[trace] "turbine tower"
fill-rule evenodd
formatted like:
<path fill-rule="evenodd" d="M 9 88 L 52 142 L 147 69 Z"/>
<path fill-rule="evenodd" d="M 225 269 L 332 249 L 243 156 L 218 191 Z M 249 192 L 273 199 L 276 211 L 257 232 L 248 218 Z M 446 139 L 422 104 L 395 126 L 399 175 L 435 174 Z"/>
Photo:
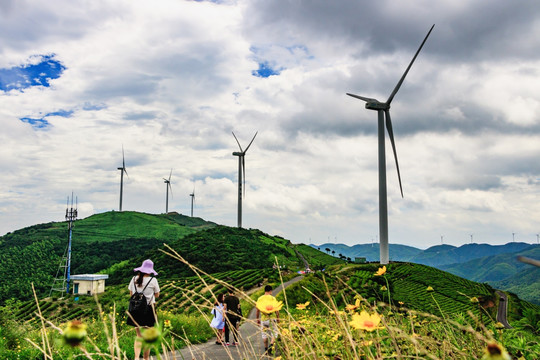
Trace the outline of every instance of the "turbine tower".
<path fill-rule="evenodd" d="M 172 174 L 172 168 L 168 179 L 163 178 L 164 182 L 166 185 L 166 214 L 168 214 L 168 207 L 169 191 L 170 189 L 171 195 L 172 198 L 172 189 L 170 181 Z"/>
<path fill-rule="evenodd" d="M 189 194 L 191 198 L 191 217 L 193 217 L 193 211 L 195 195 L 195 188 L 193 188 L 193 192 L 190 194 Z"/>
<path fill-rule="evenodd" d="M 412 60 L 386 102 L 381 102 L 375 99 L 347 93 L 350 96 L 366 102 L 365 109 L 373 110 L 378 112 L 378 160 L 379 182 L 379 221 L 380 243 L 380 264 L 388 264 L 389 259 L 388 240 L 388 221 L 387 200 L 385 146 L 385 135 L 384 126 L 386 126 L 391 143 L 396 164 L 397 171 L 401 194 L 403 198 L 403 193 L 397 155 L 394 139 L 392 124 L 389 110 L 392 100 L 400 88 L 404 80 L 415 60 L 433 29 L 433 25 L 418 49 Z"/>
<path fill-rule="evenodd" d="M 120 213 L 122 210 L 123 190 L 123 178 L 124 172 L 129 178 L 125 165 L 125 161 L 124 152 L 123 145 L 122 148 L 123 162 L 122 167 L 116 168 L 121 171 L 120 191 L 119 209 Z"/>
<path fill-rule="evenodd" d="M 233 131 L 232 133 L 240 149 L 240 152 L 233 152 L 232 155 L 234 156 L 238 156 L 239 160 L 238 171 L 238 227 L 241 228 L 242 226 L 242 181 L 244 181 L 244 197 L 245 195 L 245 155 L 247 151 L 253 142 L 258 132 L 257 131 L 249 144 L 245 150 L 243 150 L 237 138 Z"/>

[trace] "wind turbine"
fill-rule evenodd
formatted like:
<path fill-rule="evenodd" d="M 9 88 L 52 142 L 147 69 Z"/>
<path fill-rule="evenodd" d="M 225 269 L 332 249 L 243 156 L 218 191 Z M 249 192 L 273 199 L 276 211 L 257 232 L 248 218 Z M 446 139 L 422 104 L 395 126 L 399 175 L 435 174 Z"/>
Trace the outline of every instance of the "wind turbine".
<path fill-rule="evenodd" d="M 244 182 L 244 197 L 245 195 L 245 155 L 247 151 L 253 142 L 258 132 L 258 130 L 244 151 L 233 131 L 232 133 L 240 149 L 240 152 L 233 152 L 232 155 L 239 157 L 238 178 L 238 227 L 241 228 L 242 226 L 242 178 Z"/>
<path fill-rule="evenodd" d="M 168 206 L 169 190 L 170 188 L 171 196 L 172 198 L 172 189 L 170 181 L 172 174 L 172 168 L 168 179 L 163 178 L 164 182 L 166 185 L 166 214 L 168 214 Z"/>
<path fill-rule="evenodd" d="M 122 210 L 123 190 L 123 178 L 124 172 L 128 178 L 129 178 L 125 165 L 124 149 L 122 145 L 122 149 L 123 161 L 122 167 L 116 168 L 121 171 L 120 191 L 119 211 L 121 212 Z"/>
<path fill-rule="evenodd" d="M 399 168 L 395 144 L 391 119 L 389 111 L 392 100 L 400 88 L 405 78 L 431 32 L 435 25 L 433 25 L 427 34 L 412 60 L 386 102 L 381 102 L 375 99 L 347 93 L 350 96 L 366 102 L 365 109 L 374 110 L 378 112 L 378 160 L 379 182 L 379 220 L 380 242 L 380 264 L 388 264 L 389 259 L 388 240 L 388 217 L 387 204 L 386 171 L 385 148 L 385 134 L 384 130 L 385 122 L 391 143 L 396 164 L 397 171 L 401 194 L 403 198 L 403 193 Z"/>
<path fill-rule="evenodd" d="M 195 188 L 193 188 L 193 192 L 190 194 L 189 194 L 191 198 L 191 217 L 193 217 L 193 211 L 195 195 Z"/>

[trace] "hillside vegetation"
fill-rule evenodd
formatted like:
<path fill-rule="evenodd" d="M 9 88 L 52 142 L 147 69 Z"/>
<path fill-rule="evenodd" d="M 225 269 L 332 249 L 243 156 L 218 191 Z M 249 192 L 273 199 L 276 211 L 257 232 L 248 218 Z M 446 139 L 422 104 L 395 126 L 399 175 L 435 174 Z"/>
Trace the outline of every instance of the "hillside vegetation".
<path fill-rule="evenodd" d="M 161 269 L 160 277 L 177 278 L 191 275 L 185 266 L 167 256 L 162 251 L 164 242 L 169 244 L 189 261 L 208 272 L 221 272 L 231 270 L 272 268 L 276 256 L 280 264 L 296 269 L 304 269 L 304 262 L 297 253 L 304 253 L 306 259 L 315 265 L 322 266 L 343 261 L 327 255 L 294 245 L 288 240 L 263 233 L 259 231 L 231 228 L 174 213 L 156 215 L 134 212 L 112 212 L 95 215 L 76 221 L 73 229 L 71 274 L 106 272 L 110 274 L 109 284 L 120 283 L 132 275 L 132 269 L 140 264 L 145 258 L 152 258 Z M 0 277 L 10 280 L 0 283 L 0 304 L 9 299 L 31 299 L 31 284 L 33 283 L 40 298 L 48 294 L 67 247 L 68 235 L 66 222 L 52 222 L 21 229 L 0 238 L 0 260 L 3 265 L 0 269 Z"/>

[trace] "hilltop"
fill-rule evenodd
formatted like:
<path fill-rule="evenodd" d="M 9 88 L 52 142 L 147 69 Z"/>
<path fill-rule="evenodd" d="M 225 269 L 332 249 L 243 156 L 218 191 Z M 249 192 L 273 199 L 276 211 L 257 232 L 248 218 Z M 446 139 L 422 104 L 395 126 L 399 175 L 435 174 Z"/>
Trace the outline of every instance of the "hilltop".
<path fill-rule="evenodd" d="M 256 230 L 237 229 L 218 225 L 199 218 L 192 218 L 176 213 L 158 215 L 134 212 L 119 212 L 111 211 L 75 221 L 73 230 L 71 274 L 105 272 L 110 273 L 110 283 L 119 282 L 123 276 L 131 276 L 133 268 L 146 258 L 153 258 L 163 269 L 163 276 L 187 276 L 186 268 L 162 252 L 163 244 L 168 244 L 192 262 L 208 272 L 214 272 L 237 269 L 272 267 L 275 256 L 283 264 L 295 269 L 304 269 L 300 253 L 315 266 L 340 262 L 340 260 L 324 254 L 315 254 L 280 237 L 274 237 Z M 52 222 L 28 227 L 0 237 L 0 261 L 5 265 L 0 270 L 0 276 L 9 280 L 0 287 L 0 303 L 9 298 L 26 299 L 31 298 L 31 282 L 40 296 L 48 295 L 52 282 L 67 248 L 68 238 L 66 222 Z"/>

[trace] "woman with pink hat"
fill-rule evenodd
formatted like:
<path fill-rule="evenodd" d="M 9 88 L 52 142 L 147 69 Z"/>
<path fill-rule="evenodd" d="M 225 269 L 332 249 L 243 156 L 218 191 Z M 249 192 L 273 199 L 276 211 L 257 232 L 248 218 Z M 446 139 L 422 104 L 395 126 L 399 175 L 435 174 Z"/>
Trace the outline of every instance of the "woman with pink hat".
<path fill-rule="evenodd" d="M 128 316 L 127 324 L 134 326 L 138 337 L 141 337 L 140 326 L 149 327 L 153 327 L 156 321 L 155 308 L 156 298 L 159 297 L 160 288 L 157 280 L 154 276 L 159 275 L 154 269 L 154 264 L 149 258 L 143 262 L 141 266 L 133 269 L 137 273 L 131 280 L 128 287 L 130 292 L 130 296 L 136 293 L 142 293 L 146 299 L 146 303 L 148 304 L 148 310 L 143 314 L 138 314 L 134 316 Z M 139 359 L 141 351 L 141 342 L 135 341 L 134 347 L 135 359 Z M 143 355 L 145 360 L 149 359 L 150 350 L 146 350 Z"/>

